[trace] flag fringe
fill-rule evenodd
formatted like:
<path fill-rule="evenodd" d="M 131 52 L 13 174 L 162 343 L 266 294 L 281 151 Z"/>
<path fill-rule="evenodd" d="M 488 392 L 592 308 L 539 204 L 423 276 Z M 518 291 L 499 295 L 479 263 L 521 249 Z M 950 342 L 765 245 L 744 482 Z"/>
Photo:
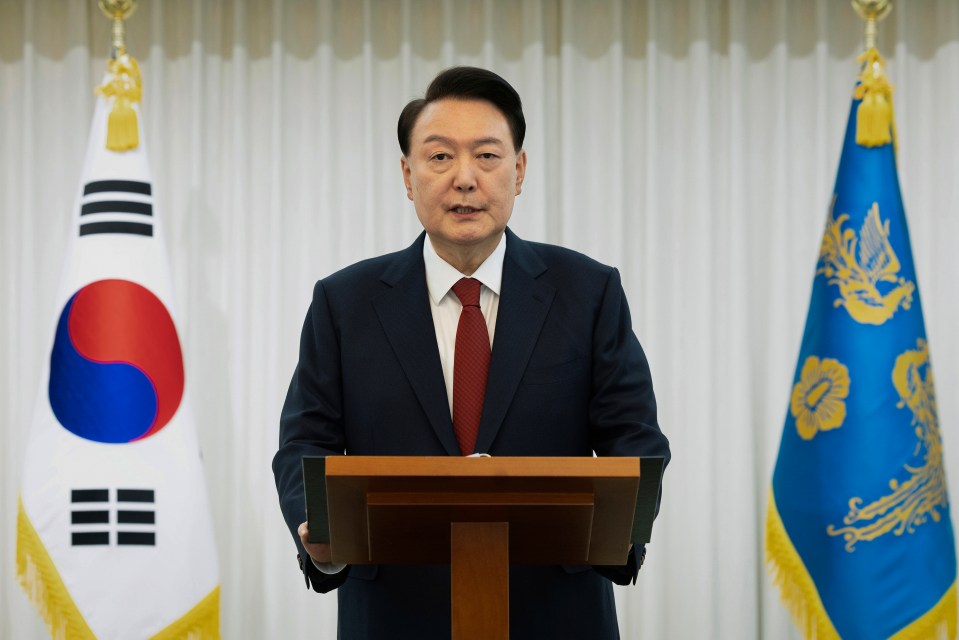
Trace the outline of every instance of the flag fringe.
<path fill-rule="evenodd" d="M 839 636 L 826 612 L 814 583 L 800 557 L 796 551 L 780 518 L 771 489 L 768 498 L 765 538 L 765 560 L 783 602 L 804 638 L 820 640 L 839 640 Z"/>
<path fill-rule="evenodd" d="M 923 640 L 931 638 L 942 638 L 955 639 L 957 635 L 957 591 L 956 582 L 953 583 L 937 604 L 921 617 L 891 637 L 890 640 Z"/>
<path fill-rule="evenodd" d="M 18 501 L 16 564 L 18 581 L 32 603 L 37 609 L 48 628 L 53 639 L 60 640 L 95 640 L 95 636 L 76 606 L 46 549 L 24 510 L 21 497 Z"/>
<path fill-rule="evenodd" d="M 765 538 L 765 559 L 775 585 L 779 589 L 781 598 L 797 627 L 805 639 L 828 640 L 839 640 L 839 636 L 826 612 L 813 581 L 790 539 L 781 520 L 772 491 L 768 498 Z M 955 639 L 957 635 L 957 587 L 954 581 L 937 604 L 923 615 L 893 635 L 889 640 L 927 640 L 933 638 L 944 638 Z"/>
<path fill-rule="evenodd" d="M 95 640 L 95 636 L 72 599 L 43 543 L 25 512 L 21 498 L 18 503 L 16 564 L 18 580 L 32 604 L 36 607 L 54 640 Z M 220 636 L 220 587 L 217 586 L 186 614 L 152 637 L 151 640 L 218 640 Z"/>
<path fill-rule="evenodd" d="M 861 101 L 857 110 L 856 139 L 857 144 L 866 147 L 882 146 L 893 141 L 894 133 L 894 115 L 892 98 L 893 88 L 885 73 L 885 62 L 875 47 L 871 48 L 857 58 L 863 65 L 859 78 L 859 83 L 854 90 L 854 97 Z"/>
<path fill-rule="evenodd" d="M 220 636 L 219 603 L 221 587 L 217 586 L 185 615 L 152 637 L 151 640 L 172 640 L 176 639 L 203 640 L 218 640 Z"/>

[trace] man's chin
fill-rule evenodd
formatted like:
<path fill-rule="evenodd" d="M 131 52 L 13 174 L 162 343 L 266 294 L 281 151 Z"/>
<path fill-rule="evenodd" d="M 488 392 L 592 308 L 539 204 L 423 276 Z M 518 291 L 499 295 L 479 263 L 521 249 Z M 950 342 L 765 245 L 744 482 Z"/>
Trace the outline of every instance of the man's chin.
<path fill-rule="evenodd" d="M 453 235 L 450 239 L 450 243 L 462 249 L 478 248 L 490 245 L 495 245 L 499 240 L 504 231 L 492 231 L 485 229 L 474 233 L 461 233 Z"/>

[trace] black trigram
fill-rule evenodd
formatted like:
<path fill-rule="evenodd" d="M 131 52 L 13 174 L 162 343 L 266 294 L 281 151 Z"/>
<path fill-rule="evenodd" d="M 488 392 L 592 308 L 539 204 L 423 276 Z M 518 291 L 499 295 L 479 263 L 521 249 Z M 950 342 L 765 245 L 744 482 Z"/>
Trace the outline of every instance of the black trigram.
<path fill-rule="evenodd" d="M 71 543 L 75 546 L 100 545 L 110 545 L 109 516 L 109 491 L 105 489 L 76 489 L 71 491 L 71 500 L 73 504 L 73 509 L 71 513 Z M 85 525 L 97 525 L 93 527 Z"/>
<path fill-rule="evenodd" d="M 150 183 L 125 180 L 102 180 L 88 183 L 84 186 L 84 191 L 81 203 L 79 235 L 83 236 L 107 233 L 153 236 L 153 217 L 152 191 Z"/>
<path fill-rule="evenodd" d="M 111 545 L 111 534 L 115 533 L 115 545 L 122 545 L 156 546 L 156 520 L 154 491 L 146 489 L 116 489 L 116 503 L 110 502 L 110 489 L 76 489 L 71 492 L 72 509 L 71 514 L 71 544 L 75 546 Z"/>

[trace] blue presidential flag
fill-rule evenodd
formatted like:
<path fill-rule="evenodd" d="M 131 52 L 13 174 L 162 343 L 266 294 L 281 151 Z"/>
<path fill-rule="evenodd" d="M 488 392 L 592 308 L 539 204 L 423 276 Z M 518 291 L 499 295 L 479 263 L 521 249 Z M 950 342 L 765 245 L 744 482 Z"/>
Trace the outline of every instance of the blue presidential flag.
<path fill-rule="evenodd" d="M 766 526 L 766 555 L 783 599 L 806 637 L 858 639 L 956 637 L 956 562 L 930 351 L 897 174 L 891 96 L 882 58 L 873 48 L 863 55 L 863 72 L 855 88 L 834 193 L 817 262 L 811 300 L 770 494 Z"/>

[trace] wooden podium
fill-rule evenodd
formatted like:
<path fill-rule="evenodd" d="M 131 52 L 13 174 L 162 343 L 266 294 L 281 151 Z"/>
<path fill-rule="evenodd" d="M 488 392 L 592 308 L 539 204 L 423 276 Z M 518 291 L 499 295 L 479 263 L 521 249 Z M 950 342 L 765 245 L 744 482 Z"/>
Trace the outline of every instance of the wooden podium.
<path fill-rule="evenodd" d="M 452 632 L 453 640 L 509 638 L 509 564 L 560 564 L 625 565 L 630 545 L 648 543 L 663 466 L 663 458 L 397 457 L 338 456 L 325 458 L 307 457 L 303 460 L 310 542 L 330 542 L 333 562 L 349 564 L 451 564 Z"/>

